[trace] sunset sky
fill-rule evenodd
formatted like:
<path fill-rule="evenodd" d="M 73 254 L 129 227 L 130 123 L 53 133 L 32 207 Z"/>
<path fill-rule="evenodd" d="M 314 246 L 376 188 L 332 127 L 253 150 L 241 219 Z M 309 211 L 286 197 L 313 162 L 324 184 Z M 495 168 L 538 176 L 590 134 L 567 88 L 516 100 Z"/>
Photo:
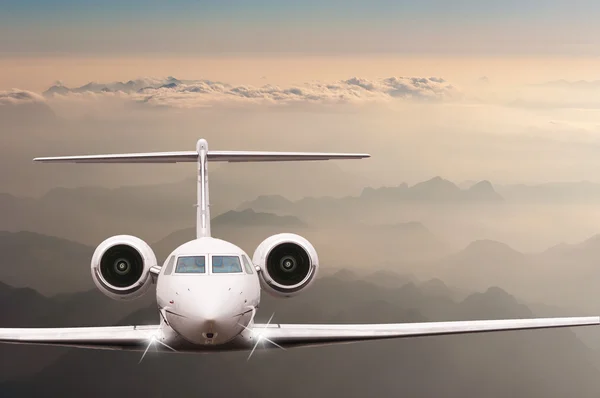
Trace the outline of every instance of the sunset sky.
<path fill-rule="evenodd" d="M 54 184 L 76 185 L 88 181 L 85 173 L 71 169 L 59 174 L 47 171 L 43 176 L 29 163 L 32 156 L 79 152 L 188 149 L 200 135 L 210 139 L 215 148 L 290 150 L 343 150 L 372 152 L 373 158 L 366 164 L 339 165 L 343 169 L 368 175 L 374 185 L 415 182 L 438 175 L 457 181 L 487 179 L 498 183 L 600 180 L 600 30 L 600 3 L 592 1 L 369 1 L 147 1 L 5 1 L 0 1 L 0 111 L 7 115 L 0 123 L 0 135 L 5 140 L 3 160 L 21 165 L 17 181 L 12 173 L 0 173 L 0 181 L 7 190 L 29 192 L 34 185 L 22 182 L 24 177 L 41 180 L 38 191 Z M 135 182 L 175 179 L 170 170 L 148 175 L 135 168 Z M 125 170 L 117 179 L 111 172 L 95 181 L 110 185 L 127 183 L 131 178 Z M 45 120 L 34 128 L 22 121 Z M 54 115 L 51 122 L 40 115 Z"/>

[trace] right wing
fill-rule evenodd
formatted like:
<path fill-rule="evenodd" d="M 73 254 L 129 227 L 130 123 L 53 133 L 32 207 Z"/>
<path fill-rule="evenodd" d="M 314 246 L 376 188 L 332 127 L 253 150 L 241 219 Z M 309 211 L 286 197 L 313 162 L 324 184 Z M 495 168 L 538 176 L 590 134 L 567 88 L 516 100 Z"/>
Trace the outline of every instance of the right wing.
<path fill-rule="evenodd" d="M 284 347 L 289 346 L 324 345 L 370 340 L 442 335 L 517 330 L 599 325 L 600 317 L 571 317 L 567 318 L 546 318 L 499 320 L 464 321 L 412 323 L 388 324 L 365 324 L 343 325 L 311 324 L 304 325 L 298 324 L 255 324 L 252 329 L 253 334 Z"/>
<path fill-rule="evenodd" d="M 0 343 L 29 344 L 64 346 L 84 348 L 130 350 L 143 350 L 160 329 L 159 325 L 152 326 L 125 326 L 61 328 L 0 328 Z"/>

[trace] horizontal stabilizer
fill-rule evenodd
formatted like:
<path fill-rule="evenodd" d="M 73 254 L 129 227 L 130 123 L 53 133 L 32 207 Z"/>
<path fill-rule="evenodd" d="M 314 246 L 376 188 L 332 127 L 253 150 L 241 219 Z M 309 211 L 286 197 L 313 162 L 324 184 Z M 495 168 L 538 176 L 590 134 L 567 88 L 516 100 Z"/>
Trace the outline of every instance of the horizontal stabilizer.
<path fill-rule="evenodd" d="M 182 151 L 180 152 L 161 152 L 93 155 L 50 157 L 45 157 L 35 158 L 34 161 L 43 162 L 66 163 L 167 163 L 190 162 L 197 162 L 200 154 L 196 151 Z M 344 159 L 357 159 L 371 157 L 367 154 L 345 153 L 291 152 L 234 151 L 207 151 L 207 161 L 232 162 L 257 162 L 280 161 L 306 161 Z"/>

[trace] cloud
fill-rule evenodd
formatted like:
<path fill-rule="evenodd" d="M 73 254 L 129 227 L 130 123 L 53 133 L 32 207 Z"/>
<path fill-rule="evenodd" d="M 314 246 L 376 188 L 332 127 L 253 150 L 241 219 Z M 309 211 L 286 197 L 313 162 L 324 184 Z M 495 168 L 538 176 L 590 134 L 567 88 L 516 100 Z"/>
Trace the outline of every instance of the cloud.
<path fill-rule="evenodd" d="M 36 93 L 19 89 L 11 89 L 13 90 L 0 91 L 0 135 L 4 134 L 4 128 L 12 123 L 17 123 L 17 126 L 29 125 L 37 123 L 46 123 L 53 122 L 56 118 L 55 114 L 42 96 Z"/>
<path fill-rule="evenodd" d="M 163 107 L 186 108 L 226 105 L 262 104 L 285 105 L 300 103 L 334 104 L 391 101 L 399 99 L 419 101 L 439 102 L 458 98 L 460 94 L 458 89 L 441 78 L 433 77 L 426 78 L 418 77 L 392 77 L 383 79 L 371 80 L 354 77 L 347 80 L 331 82 L 313 82 L 295 86 L 284 87 L 273 85 L 266 85 L 259 87 L 244 85 L 233 86 L 226 83 L 204 80 L 180 80 L 173 77 L 164 79 L 148 78 L 137 79 L 126 82 L 102 83 L 92 82 L 77 88 L 69 88 L 60 83 L 51 87 L 42 94 L 48 98 L 58 99 L 76 96 L 99 97 L 115 96 L 128 99 L 141 104 Z"/>
<path fill-rule="evenodd" d="M 45 99 L 40 95 L 36 93 L 29 91 L 17 89 L 14 89 L 6 91 L 0 91 L 0 106 L 13 105 L 11 106 L 22 105 L 44 103 Z"/>
<path fill-rule="evenodd" d="M 590 81 L 583 80 L 575 81 L 569 81 L 562 79 L 564 80 L 559 80 L 546 82 L 541 84 L 535 85 L 533 86 L 538 86 L 551 88 L 574 89 L 580 89 L 584 90 L 589 89 L 596 89 L 600 88 L 600 80 Z"/>

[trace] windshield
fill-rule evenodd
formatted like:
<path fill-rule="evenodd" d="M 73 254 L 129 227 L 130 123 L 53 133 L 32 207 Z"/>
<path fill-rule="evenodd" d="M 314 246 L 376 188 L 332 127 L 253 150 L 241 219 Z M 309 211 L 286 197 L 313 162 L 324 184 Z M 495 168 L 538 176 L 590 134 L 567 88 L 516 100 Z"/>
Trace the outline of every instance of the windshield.
<path fill-rule="evenodd" d="M 183 256 L 178 258 L 177 263 L 176 269 L 176 273 L 206 273 L 205 264 L 205 256 Z"/>
<path fill-rule="evenodd" d="M 212 273 L 241 273 L 242 271 L 240 260 L 238 256 L 212 256 Z"/>

